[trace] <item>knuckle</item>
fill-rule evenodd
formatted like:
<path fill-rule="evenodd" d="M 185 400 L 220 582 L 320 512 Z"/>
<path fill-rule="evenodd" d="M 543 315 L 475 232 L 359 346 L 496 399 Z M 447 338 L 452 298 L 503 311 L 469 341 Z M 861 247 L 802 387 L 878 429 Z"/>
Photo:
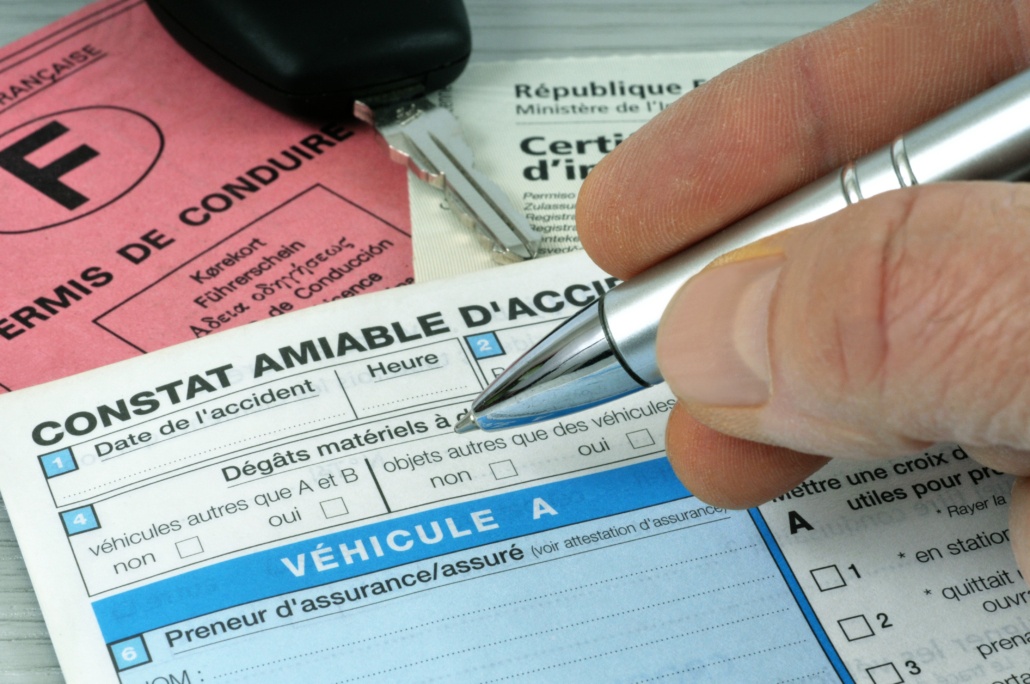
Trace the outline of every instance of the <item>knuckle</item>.
<path fill-rule="evenodd" d="M 961 187 L 953 185 L 883 194 L 799 231 L 787 241 L 788 262 L 774 306 L 778 333 L 773 336 L 774 379 L 792 400 L 816 415 L 830 413 L 859 429 L 915 441 L 955 440 L 1030 448 L 1030 355 L 1022 353 L 1030 344 L 1030 240 L 1030 193 L 1005 188 Z"/>
<path fill-rule="evenodd" d="M 1030 348 L 1030 319 L 1025 304 L 1030 296 L 1030 240 L 1019 235 L 1030 222 L 1030 206 L 1025 193 L 999 186 L 986 192 L 954 187 L 895 194 L 884 203 L 886 220 L 879 234 L 881 259 L 879 294 L 881 302 L 877 325 L 882 353 L 875 377 L 886 405 L 899 409 L 886 414 L 909 437 L 937 439 L 943 435 L 973 443 L 1026 445 L 1030 411 L 1030 365 L 1020 351 Z"/>

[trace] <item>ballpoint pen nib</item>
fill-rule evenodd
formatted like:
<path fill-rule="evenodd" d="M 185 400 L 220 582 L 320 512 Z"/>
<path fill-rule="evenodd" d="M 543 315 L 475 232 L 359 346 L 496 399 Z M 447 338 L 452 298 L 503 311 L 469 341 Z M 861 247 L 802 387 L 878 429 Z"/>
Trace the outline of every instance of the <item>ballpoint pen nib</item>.
<path fill-rule="evenodd" d="M 455 425 L 454 431 L 459 434 L 463 434 L 475 430 L 480 429 L 473 415 L 470 411 Z"/>

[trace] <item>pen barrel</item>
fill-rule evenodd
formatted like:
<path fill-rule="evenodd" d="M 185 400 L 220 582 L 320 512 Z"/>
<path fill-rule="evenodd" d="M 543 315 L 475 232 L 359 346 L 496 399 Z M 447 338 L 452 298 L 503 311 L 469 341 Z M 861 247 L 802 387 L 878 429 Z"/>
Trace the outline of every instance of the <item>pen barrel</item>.
<path fill-rule="evenodd" d="M 918 182 L 923 183 L 956 180 L 990 179 L 997 180 L 1013 180 L 1025 177 L 1030 168 L 1030 69 L 1007 80 L 906 134 L 904 144 L 910 166 Z"/>
<path fill-rule="evenodd" d="M 665 308 L 682 285 L 717 257 L 765 237 L 828 215 L 846 207 L 848 203 L 842 191 L 841 176 L 838 172 L 807 186 L 695 244 L 685 251 L 653 267 L 644 273 L 621 284 L 604 295 L 602 303 L 603 322 L 611 344 L 626 369 L 641 383 L 648 386 L 660 383 L 663 379 L 657 365 L 655 349 L 658 325 Z"/>
<path fill-rule="evenodd" d="M 773 203 L 688 248 L 684 252 L 619 285 L 605 295 L 601 306 L 602 320 L 610 343 L 626 370 L 645 386 L 663 382 L 657 364 L 655 346 L 659 322 L 666 306 L 680 287 L 717 257 L 768 236 L 828 216 L 856 202 L 887 191 L 930 182 L 985 179 L 1010 180 L 1025 176 L 1030 169 L 1030 71 L 1023 72 L 915 129 L 886 146 Z"/>

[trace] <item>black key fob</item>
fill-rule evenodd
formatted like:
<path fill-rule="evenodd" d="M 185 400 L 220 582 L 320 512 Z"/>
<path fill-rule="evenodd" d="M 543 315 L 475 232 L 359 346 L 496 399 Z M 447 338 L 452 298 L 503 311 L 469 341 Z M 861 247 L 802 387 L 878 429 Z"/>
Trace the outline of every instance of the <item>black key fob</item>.
<path fill-rule="evenodd" d="M 338 0 L 146 0 L 156 16 L 174 38 L 205 65 L 237 87 L 272 106 L 292 114 L 322 117 L 350 113 L 354 100 L 378 102 L 416 98 L 451 83 L 463 71 L 471 51 L 470 27 L 462 0 L 377 0 L 352 2 Z"/>

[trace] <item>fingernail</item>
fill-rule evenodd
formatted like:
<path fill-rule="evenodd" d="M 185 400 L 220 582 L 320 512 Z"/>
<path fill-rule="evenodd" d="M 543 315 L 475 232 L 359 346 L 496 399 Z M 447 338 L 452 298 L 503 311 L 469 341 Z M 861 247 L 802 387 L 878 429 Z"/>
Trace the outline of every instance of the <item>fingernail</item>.
<path fill-rule="evenodd" d="M 683 401 L 722 406 L 754 406 L 764 404 L 770 396 L 770 375 L 768 344 L 768 326 L 771 298 L 784 261 L 781 255 L 727 261 L 706 269 L 690 280 L 675 296 L 664 314 L 659 330 L 657 348 L 658 363 L 665 379 L 674 393 Z"/>

